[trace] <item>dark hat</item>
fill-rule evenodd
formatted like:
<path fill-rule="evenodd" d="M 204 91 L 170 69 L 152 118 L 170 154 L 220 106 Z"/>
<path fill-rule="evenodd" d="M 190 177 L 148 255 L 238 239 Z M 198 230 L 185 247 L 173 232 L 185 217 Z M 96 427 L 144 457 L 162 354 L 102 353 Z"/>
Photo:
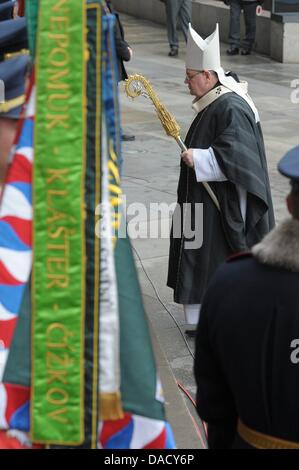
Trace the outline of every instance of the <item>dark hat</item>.
<path fill-rule="evenodd" d="M 279 172 L 290 179 L 293 186 L 299 189 L 299 146 L 296 147 L 287 152 L 285 156 L 280 160 L 278 164 L 278 168 Z"/>
<path fill-rule="evenodd" d="M 19 52 L 22 50 L 28 49 L 27 31 L 26 22 L 26 18 L 17 18 L 1 22 L 0 33 L 0 60 L 4 59 L 6 54 L 15 53 Z"/>
<path fill-rule="evenodd" d="M 19 56 L 9 59 L 0 63 L 0 78 L 4 83 L 4 103 L 0 103 L 0 117 L 7 117 L 13 119 L 18 119 L 25 100 L 25 77 L 29 67 L 30 59 L 30 55 L 19 55 Z"/>
<path fill-rule="evenodd" d="M 3 2 L 0 2 L 0 21 L 9 20 L 7 19 L 12 19 L 13 15 L 13 10 L 15 3 L 15 1 L 7 1 Z"/>

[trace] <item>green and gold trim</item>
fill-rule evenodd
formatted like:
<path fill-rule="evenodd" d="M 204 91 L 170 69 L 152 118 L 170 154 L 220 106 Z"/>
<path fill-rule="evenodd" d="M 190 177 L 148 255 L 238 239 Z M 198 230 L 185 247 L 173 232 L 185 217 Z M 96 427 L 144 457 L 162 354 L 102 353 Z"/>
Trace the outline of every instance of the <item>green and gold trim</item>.
<path fill-rule="evenodd" d="M 33 442 L 62 445 L 80 445 L 84 440 L 84 358 L 86 257 L 85 248 L 85 199 L 86 143 L 86 82 L 85 61 L 86 39 L 86 19 L 84 2 L 79 2 L 82 8 L 69 8 L 67 4 L 58 0 L 42 0 L 39 10 L 36 67 L 37 96 L 36 101 L 35 156 L 33 187 L 34 226 L 33 231 L 32 318 L 32 368 L 31 435 Z"/>

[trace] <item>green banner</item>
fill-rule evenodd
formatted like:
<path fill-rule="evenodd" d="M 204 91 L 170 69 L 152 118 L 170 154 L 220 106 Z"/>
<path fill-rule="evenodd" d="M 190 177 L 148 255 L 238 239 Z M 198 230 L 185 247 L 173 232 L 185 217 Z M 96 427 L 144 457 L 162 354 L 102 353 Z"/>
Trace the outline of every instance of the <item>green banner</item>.
<path fill-rule="evenodd" d="M 84 330 L 85 304 L 85 215 L 84 192 L 86 144 L 85 140 L 86 88 L 85 72 L 87 56 L 84 1 L 80 0 L 42 0 L 39 10 L 36 57 L 36 82 L 37 86 L 33 204 L 34 212 L 34 249 L 32 299 L 33 318 L 32 329 L 32 386 L 31 425 L 33 441 L 64 445 L 79 445 L 84 439 Z"/>

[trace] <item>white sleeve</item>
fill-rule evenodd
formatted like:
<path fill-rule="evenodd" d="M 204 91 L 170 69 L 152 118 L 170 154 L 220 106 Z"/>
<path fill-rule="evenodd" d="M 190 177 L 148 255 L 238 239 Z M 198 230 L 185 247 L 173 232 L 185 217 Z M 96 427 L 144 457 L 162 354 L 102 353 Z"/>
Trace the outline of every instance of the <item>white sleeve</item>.
<path fill-rule="evenodd" d="M 198 182 L 202 182 L 217 181 L 219 182 L 228 180 L 222 172 L 219 166 L 212 147 L 211 147 L 207 149 L 193 149 L 194 171 L 195 169 L 196 178 Z"/>
<path fill-rule="evenodd" d="M 212 147 L 206 149 L 193 149 L 194 171 L 195 169 L 196 178 L 198 182 L 210 182 L 215 181 L 220 182 L 227 181 L 227 179 L 221 170 L 219 166 Z M 247 192 L 241 186 L 237 185 L 236 188 L 238 193 L 239 199 L 240 208 L 242 216 L 244 223 L 246 222 L 247 202 Z"/>

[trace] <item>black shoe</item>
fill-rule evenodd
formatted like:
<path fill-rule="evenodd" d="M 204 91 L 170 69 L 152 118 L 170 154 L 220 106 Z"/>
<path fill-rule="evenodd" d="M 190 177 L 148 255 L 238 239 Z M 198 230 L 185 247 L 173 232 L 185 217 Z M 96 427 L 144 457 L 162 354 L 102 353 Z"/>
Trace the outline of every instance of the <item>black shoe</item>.
<path fill-rule="evenodd" d="M 185 330 L 185 334 L 191 338 L 195 338 L 196 336 L 196 329 L 193 330 L 187 329 Z"/>
<path fill-rule="evenodd" d="M 239 49 L 236 47 L 230 47 L 226 52 L 226 54 L 231 56 L 234 55 L 238 55 L 239 53 Z"/>
<path fill-rule="evenodd" d="M 250 55 L 251 53 L 251 51 L 249 50 L 242 50 L 241 53 L 241 55 L 246 56 L 246 55 Z"/>
<path fill-rule="evenodd" d="M 171 47 L 170 52 L 169 50 L 168 56 L 173 57 L 179 56 L 178 55 L 178 48 Z"/>
<path fill-rule="evenodd" d="M 121 140 L 124 141 L 133 141 L 135 140 L 135 136 L 133 135 L 128 135 L 124 134 L 121 136 Z"/>

